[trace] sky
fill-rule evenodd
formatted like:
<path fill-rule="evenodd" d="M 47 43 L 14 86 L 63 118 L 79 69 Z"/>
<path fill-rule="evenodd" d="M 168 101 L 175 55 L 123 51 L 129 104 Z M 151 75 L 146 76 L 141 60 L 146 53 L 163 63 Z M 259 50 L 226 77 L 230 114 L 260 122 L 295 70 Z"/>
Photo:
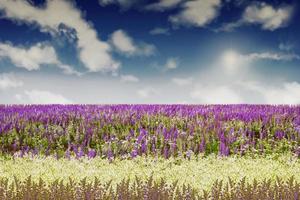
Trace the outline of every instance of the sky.
<path fill-rule="evenodd" d="M 250 1 L 244 0 L 113 0 L 0 0 L 0 104 L 177 104 L 300 104 L 300 21 L 299 2 L 292 0 L 281 1 L 277 0 Z"/>

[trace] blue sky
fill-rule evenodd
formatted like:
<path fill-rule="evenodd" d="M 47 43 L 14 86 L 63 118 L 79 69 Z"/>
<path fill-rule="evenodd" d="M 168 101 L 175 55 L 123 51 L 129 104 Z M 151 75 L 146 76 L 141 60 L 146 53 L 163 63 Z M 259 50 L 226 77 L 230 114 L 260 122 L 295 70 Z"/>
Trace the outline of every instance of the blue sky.
<path fill-rule="evenodd" d="M 97 0 L 85 1 L 51 0 L 40 1 L 8 0 L 0 0 L 0 103 L 6 104 L 57 103 L 189 103 L 197 104 L 222 103 L 289 104 L 300 104 L 300 41 L 299 6 L 296 0 L 276 1 L 218 0 Z"/>

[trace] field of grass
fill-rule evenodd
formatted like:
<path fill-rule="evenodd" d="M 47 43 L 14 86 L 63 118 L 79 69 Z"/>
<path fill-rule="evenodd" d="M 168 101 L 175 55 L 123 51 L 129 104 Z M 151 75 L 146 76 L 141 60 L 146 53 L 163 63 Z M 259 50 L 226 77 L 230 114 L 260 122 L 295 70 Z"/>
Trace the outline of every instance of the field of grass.
<path fill-rule="evenodd" d="M 106 159 L 97 158 L 91 159 L 86 158 L 76 159 L 57 159 L 53 157 L 36 157 L 28 156 L 21 158 L 0 159 L 0 171 L 1 177 L 6 178 L 13 182 L 15 175 L 21 180 L 25 180 L 30 174 L 32 180 L 37 182 L 41 178 L 47 183 L 51 183 L 58 179 L 66 182 L 71 178 L 77 181 L 81 180 L 85 178 L 89 181 L 93 181 L 96 176 L 103 183 L 107 183 L 112 180 L 112 185 L 119 183 L 124 179 L 128 179 L 134 180 L 136 176 L 143 180 L 147 180 L 151 175 L 155 181 L 159 182 L 162 177 L 169 184 L 178 180 L 178 185 L 188 184 L 195 188 L 208 190 L 216 180 L 227 182 L 230 177 L 233 181 L 238 181 L 245 177 L 250 183 L 255 179 L 260 182 L 265 179 L 269 179 L 275 181 L 277 176 L 282 179 L 287 179 L 294 176 L 296 181 L 300 182 L 300 160 L 290 155 L 280 155 L 278 156 L 258 157 L 254 158 L 248 157 L 219 157 L 215 156 L 201 157 L 194 157 L 189 160 L 185 159 L 173 158 L 168 159 L 160 158 L 159 159 L 142 157 L 138 157 L 133 160 L 115 160 L 111 163 Z"/>
<path fill-rule="evenodd" d="M 216 106 L 160 105 L 73 106 L 50 106 L 1 106 L 0 111 L 0 139 L 2 143 L 0 150 L 0 199 L 142 199 L 291 199 L 298 199 L 300 192 L 300 157 L 300 108 L 285 106 L 256 106 L 248 105 Z"/>

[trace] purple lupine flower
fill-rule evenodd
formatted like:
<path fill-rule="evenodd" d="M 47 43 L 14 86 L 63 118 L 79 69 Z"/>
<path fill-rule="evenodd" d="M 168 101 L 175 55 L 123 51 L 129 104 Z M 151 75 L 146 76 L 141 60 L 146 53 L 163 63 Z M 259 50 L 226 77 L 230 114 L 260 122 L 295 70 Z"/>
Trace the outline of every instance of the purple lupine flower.
<path fill-rule="evenodd" d="M 141 150 L 143 154 L 144 153 L 146 152 L 147 145 L 146 141 L 144 141 L 141 146 Z"/>
<path fill-rule="evenodd" d="M 193 152 L 192 150 L 188 150 L 186 153 L 187 158 L 190 159 Z"/>
<path fill-rule="evenodd" d="M 131 158 L 134 158 L 138 156 L 138 153 L 136 149 L 134 149 L 131 153 Z"/>
<path fill-rule="evenodd" d="M 174 139 L 175 141 L 178 137 L 178 131 L 179 130 L 175 129 L 174 134 Z"/>
<path fill-rule="evenodd" d="M 163 134 L 164 138 L 167 138 L 168 132 L 166 128 L 163 128 Z"/>
<path fill-rule="evenodd" d="M 152 146 L 151 149 L 154 154 L 156 151 L 156 147 L 155 142 L 155 141 L 152 142 Z"/>
<path fill-rule="evenodd" d="M 164 156 L 165 158 L 169 158 L 169 150 L 165 144 L 164 151 Z"/>
<path fill-rule="evenodd" d="M 74 145 L 72 145 L 72 149 L 76 156 L 77 156 L 78 152 L 78 147 Z"/>
<path fill-rule="evenodd" d="M 145 129 L 141 129 L 140 132 L 140 134 L 137 139 L 137 143 L 140 144 L 141 142 L 148 133 Z"/>
<path fill-rule="evenodd" d="M 80 157 L 84 156 L 84 152 L 82 146 L 79 151 L 78 151 L 76 156 L 78 157 L 76 158 L 82 158 Z"/>
<path fill-rule="evenodd" d="M 130 133 L 124 138 L 128 141 L 129 141 L 132 137 Z"/>
<path fill-rule="evenodd" d="M 219 147 L 219 155 L 224 156 L 228 156 L 230 151 L 229 148 L 225 143 L 226 142 L 221 141 Z"/>
<path fill-rule="evenodd" d="M 275 133 L 275 138 L 279 139 L 280 140 L 284 138 L 285 134 L 283 131 L 279 130 L 278 129 Z"/>
<path fill-rule="evenodd" d="M 96 157 L 96 151 L 94 149 L 90 149 L 88 152 L 88 156 L 89 158 L 93 158 Z"/>
<path fill-rule="evenodd" d="M 199 146 L 199 152 L 203 153 L 204 151 L 205 153 L 206 145 L 205 138 L 203 137 Z"/>
<path fill-rule="evenodd" d="M 12 146 L 14 152 L 15 151 L 17 150 L 17 144 L 15 140 Z"/>
<path fill-rule="evenodd" d="M 172 152 L 175 152 L 176 151 L 176 147 L 177 147 L 176 141 L 171 144 Z"/>
<path fill-rule="evenodd" d="M 33 151 L 33 155 L 38 155 L 39 152 L 38 147 L 35 147 Z"/>
<path fill-rule="evenodd" d="M 28 153 L 30 149 L 30 147 L 26 145 L 25 148 L 25 153 Z"/>
<path fill-rule="evenodd" d="M 227 156 L 229 156 L 230 152 L 230 148 L 227 146 L 226 145 L 224 155 Z"/>
<path fill-rule="evenodd" d="M 109 148 L 107 152 L 107 159 L 108 157 L 109 161 L 112 161 L 114 158 L 113 152 L 112 152 L 110 148 Z"/>
<path fill-rule="evenodd" d="M 140 133 L 140 134 L 137 139 L 137 143 L 141 143 L 142 140 L 144 136 L 143 133 Z"/>
<path fill-rule="evenodd" d="M 22 158 L 23 157 L 25 153 L 23 149 L 22 149 L 20 153 L 20 157 Z"/>
<path fill-rule="evenodd" d="M 220 131 L 218 135 L 219 137 L 219 139 L 221 143 L 225 143 L 226 142 L 226 138 L 224 132 L 225 131 Z"/>

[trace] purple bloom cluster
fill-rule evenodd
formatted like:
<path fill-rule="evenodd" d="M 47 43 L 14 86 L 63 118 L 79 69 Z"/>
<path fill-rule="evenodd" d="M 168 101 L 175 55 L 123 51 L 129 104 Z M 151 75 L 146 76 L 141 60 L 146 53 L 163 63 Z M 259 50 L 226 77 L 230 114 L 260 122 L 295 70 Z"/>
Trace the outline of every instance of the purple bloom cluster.
<path fill-rule="evenodd" d="M 0 109 L 0 154 L 12 154 L 19 152 L 21 156 L 27 153 L 62 156 L 67 157 L 74 156 L 78 158 L 85 156 L 92 158 L 99 156 L 112 160 L 117 157 L 126 158 L 141 155 L 159 155 L 167 158 L 174 156 L 182 155 L 189 158 L 193 154 L 202 153 L 206 154 L 215 153 L 225 157 L 231 154 L 244 154 L 248 152 L 265 153 L 291 151 L 299 155 L 300 137 L 300 106 L 242 105 L 23 105 L 8 106 L 2 105 Z"/>

